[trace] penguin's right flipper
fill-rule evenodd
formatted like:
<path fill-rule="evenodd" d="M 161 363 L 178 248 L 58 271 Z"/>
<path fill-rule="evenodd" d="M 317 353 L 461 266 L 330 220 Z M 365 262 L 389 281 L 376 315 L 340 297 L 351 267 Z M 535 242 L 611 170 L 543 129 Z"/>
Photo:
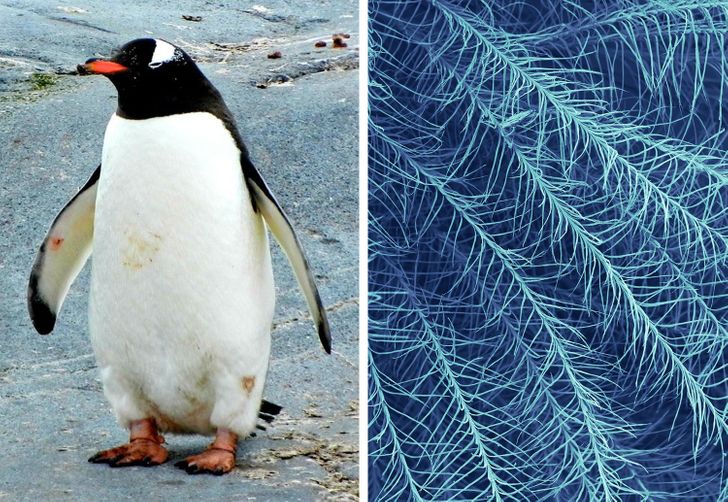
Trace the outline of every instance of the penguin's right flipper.
<path fill-rule="evenodd" d="M 29 313 L 35 328 L 41 334 L 48 334 L 53 330 L 57 316 L 70 286 L 91 254 L 96 195 L 101 166 L 99 166 L 80 190 L 66 205 L 55 218 L 37 254 L 30 276 L 27 296 Z"/>

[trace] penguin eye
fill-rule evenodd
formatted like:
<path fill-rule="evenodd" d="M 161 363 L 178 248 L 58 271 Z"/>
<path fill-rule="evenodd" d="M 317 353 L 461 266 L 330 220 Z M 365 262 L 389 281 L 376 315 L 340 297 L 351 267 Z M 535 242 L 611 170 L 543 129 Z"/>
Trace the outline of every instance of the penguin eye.
<path fill-rule="evenodd" d="M 164 63 L 162 62 L 150 62 L 148 65 L 150 68 L 155 69 L 159 67 Z"/>

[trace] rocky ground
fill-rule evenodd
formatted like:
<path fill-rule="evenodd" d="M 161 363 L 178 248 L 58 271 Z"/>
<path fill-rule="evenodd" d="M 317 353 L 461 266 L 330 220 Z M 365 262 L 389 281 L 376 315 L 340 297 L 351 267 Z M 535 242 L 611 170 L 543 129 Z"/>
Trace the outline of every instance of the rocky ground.
<path fill-rule="evenodd" d="M 0 0 L 0 353 L 0 444 L 4 445 L 0 471 L 0 500 L 177 500 L 207 497 L 236 500 L 355 500 L 358 494 L 357 367 L 357 130 L 358 62 L 357 3 L 352 0 L 335 1 L 195 2 L 191 1 L 133 2 L 80 1 L 72 3 Z M 205 447 L 209 437 L 167 436 L 172 460 L 161 467 L 114 469 L 85 462 L 92 453 L 125 441 L 127 435 L 116 423 L 103 396 L 88 339 L 86 315 L 88 266 L 74 284 L 52 336 L 37 336 L 25 311 L 25 287 L 35 252 L 54 216 L 99 163 L 104 126 L 115 107 L 115 90 L 105 78 L 75 76 L 75 66 L 91 57 L 108 55 L 112 48 L 144 35 L 163 38 L 188 50 L 222 93 L 236 117 L 254 160 L 295 224 L 314 269 L 333 327 L 334 353 L 327 357 L 320 347 L 304 302 L 282 252 L 273 244 L 278 301 L 273 338 L 273 358 L 265 397 L 285 407 L 275 427 L 241 443 L 236 471 L 224 477 L 190 476 L 172 466 L 176 460 Z M 333 33 L 347 33 L 346 47 L 332 48 Z M 315 48 L 316 41 L 327 41 L 327 47 Z"/>

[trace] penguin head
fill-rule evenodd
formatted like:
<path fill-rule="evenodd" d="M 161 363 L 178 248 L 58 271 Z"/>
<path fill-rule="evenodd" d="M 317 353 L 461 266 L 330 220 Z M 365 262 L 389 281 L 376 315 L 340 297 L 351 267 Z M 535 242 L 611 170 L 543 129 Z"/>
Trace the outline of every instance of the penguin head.
<path fill-rule="evenodd" d="M 125 118 L 141 119 L 194 111 L 206 101 L 219 99 L 219 94 L 204 76 L 189 55 L 180 48 L 162 39 L 143 38 L 129 42 L 113 53 L 109 59 L 93 58 L 78 66 L 79 74 L 101 74 L 108 78 L 117 89 L 119 106 L 117 113 Z"/>

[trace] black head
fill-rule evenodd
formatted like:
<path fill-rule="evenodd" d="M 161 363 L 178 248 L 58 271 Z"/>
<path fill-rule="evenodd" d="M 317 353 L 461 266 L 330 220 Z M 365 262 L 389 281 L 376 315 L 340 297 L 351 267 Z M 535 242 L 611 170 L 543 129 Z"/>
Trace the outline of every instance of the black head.
<path fill-rule="evenodd" d="M 118 92 L 118 114 L 123 117 L 133 119 L 142 119 L 196 111 L 210 111 L 211 107 L 224 106 L 218 92 L 201 72 L 190 56 L 180 48 L 160 39 L 147 38 L 134 40 L 124 45 L 108 59 L 92 58 L 78 68 L 80 73 L 102 74 L 111 80 Z"/>

